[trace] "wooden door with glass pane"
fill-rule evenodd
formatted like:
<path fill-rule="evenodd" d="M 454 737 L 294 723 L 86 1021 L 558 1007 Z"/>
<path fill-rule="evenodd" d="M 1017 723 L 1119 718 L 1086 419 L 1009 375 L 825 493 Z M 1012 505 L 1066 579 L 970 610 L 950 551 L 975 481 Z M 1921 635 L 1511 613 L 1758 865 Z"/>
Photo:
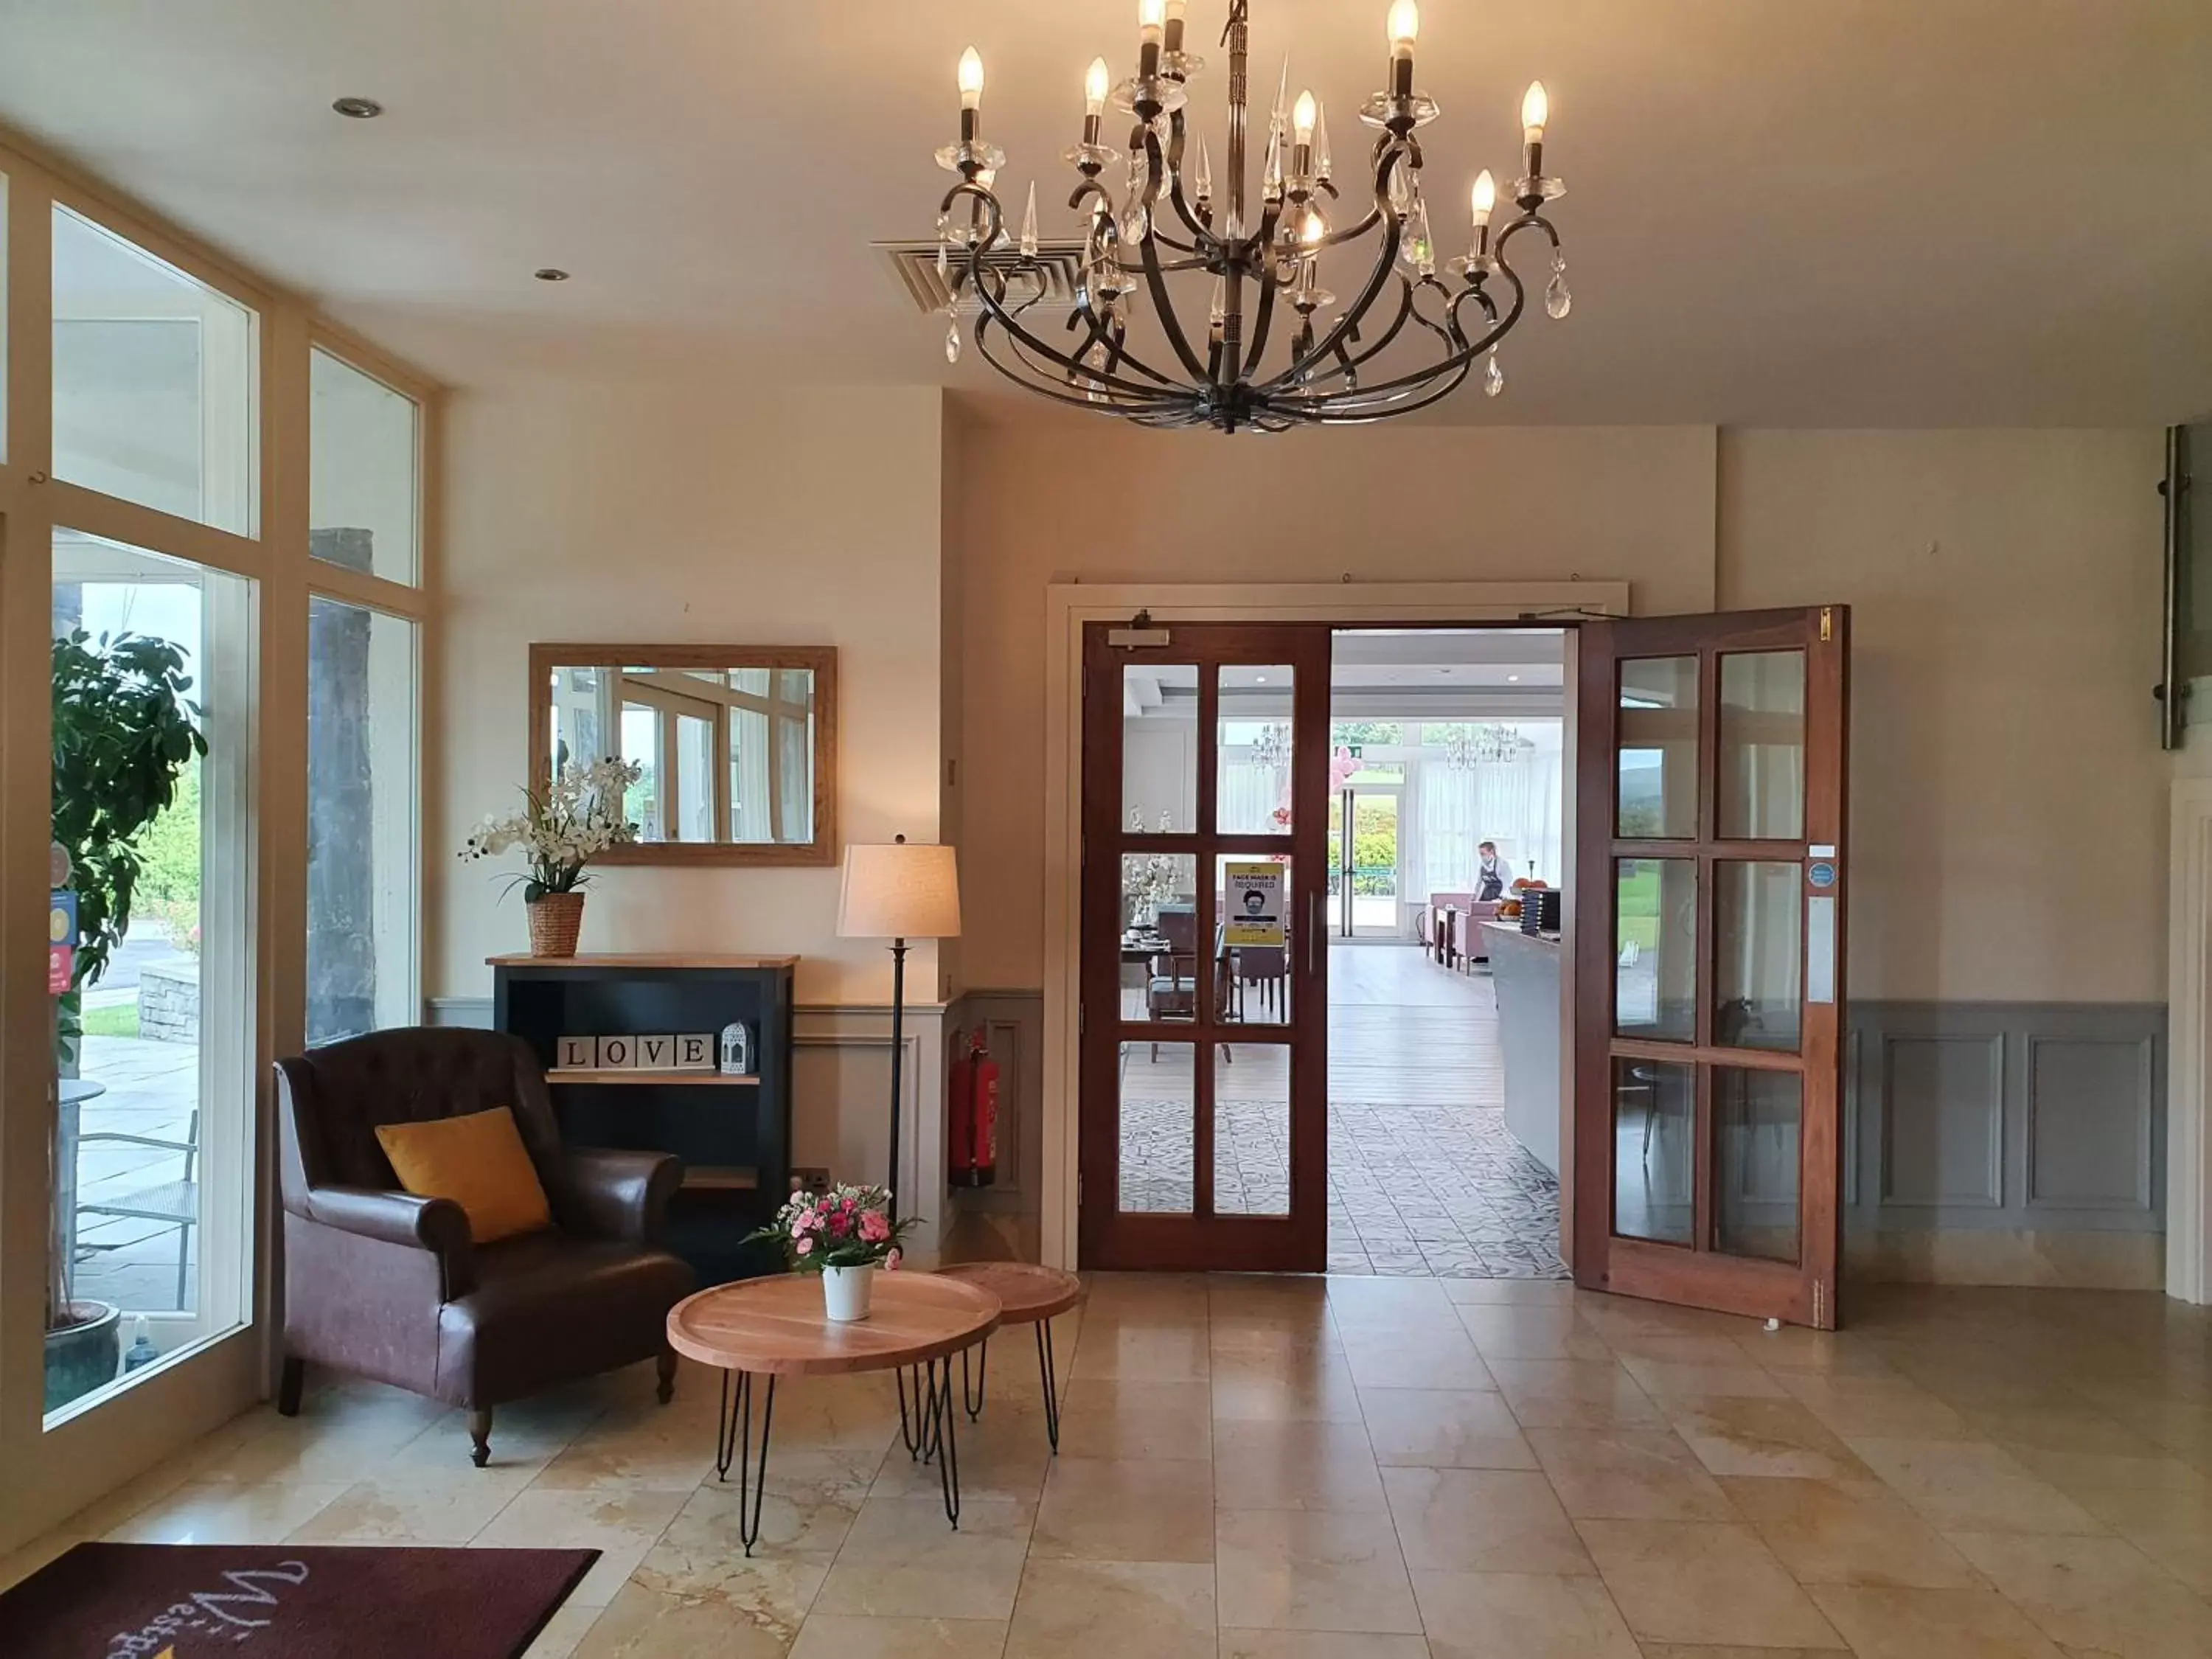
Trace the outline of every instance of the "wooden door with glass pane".
<path fill-rule="evenodd" d="M 1576 923 L 1575 1277 L 1589 1288 L 1832 1328 L 1836 1326 L 1843 1010 L 1848 611 L 1836 607 L 1594 623 L 1580 629 Z"/>
<path fill-rule="evenodd" d="M 1091 624 L 1085 629 L 1079 1210 L 1082 1265 L 1106 1268 L 1321 1271 L 1326 1261 L 1326 939 L 1324 936 L 1329 636 L 1325 626 L 1188 624 L 1139 629 Z"/>

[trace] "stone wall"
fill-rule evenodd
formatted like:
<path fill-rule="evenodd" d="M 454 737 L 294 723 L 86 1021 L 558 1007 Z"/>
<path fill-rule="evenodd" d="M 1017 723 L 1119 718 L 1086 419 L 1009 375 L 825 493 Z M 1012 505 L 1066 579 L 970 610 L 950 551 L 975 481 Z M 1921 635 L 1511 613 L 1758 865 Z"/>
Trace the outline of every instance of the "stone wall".
<path fill-rule="evenodd" d="M 141 969 L 137 992 L 139 1036 L 142 1040 L 194 1044 L 198 1041 L 200 992 L 198 964 L 188 966 L 149 967 Z"/>

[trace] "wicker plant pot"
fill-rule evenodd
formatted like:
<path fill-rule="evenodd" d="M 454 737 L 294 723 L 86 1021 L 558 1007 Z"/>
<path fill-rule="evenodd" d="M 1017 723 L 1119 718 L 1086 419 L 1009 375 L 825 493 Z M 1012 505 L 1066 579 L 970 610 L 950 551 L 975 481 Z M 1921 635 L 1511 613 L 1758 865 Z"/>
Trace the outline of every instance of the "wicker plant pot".
<path fill-rule="evenodd" d="M 544 957 L 567 957 L 576 953 L 586 894 L 579 891 L 548 894 L 526 904 L 532 955 Z"/>

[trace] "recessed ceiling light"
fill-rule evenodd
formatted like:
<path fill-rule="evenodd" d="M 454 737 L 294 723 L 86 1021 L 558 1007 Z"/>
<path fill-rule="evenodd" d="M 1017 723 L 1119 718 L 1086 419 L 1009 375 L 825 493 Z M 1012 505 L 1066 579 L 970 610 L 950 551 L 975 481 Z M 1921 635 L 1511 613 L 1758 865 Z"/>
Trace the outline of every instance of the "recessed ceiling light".
<path fill-rule="evenodd" d="M 1518 683 L 1521 677 L 1516 674 L 1510 674 L 1506 677 L 1509 683 Z"/>
<path fill-rule="evenodd" d="M 1267 684 L 1267 677 L 1263 674 L 1255 677 L 1257 684 Z"/>
<path fill-rule="evenodd" d="M 538 269 L 533 274 L 537 280 L 548 283 L 563 282 L 569 279 L 570 273 L 565 270 L 551 267 Z"/>
<path fill-rule="evenodd" d="M 375 100 L 357 96 L 343 96 L 334 100 L 331 108 L 342 116 L 356 119 L 372 119 L 384 113 L 384 106 Z"/>

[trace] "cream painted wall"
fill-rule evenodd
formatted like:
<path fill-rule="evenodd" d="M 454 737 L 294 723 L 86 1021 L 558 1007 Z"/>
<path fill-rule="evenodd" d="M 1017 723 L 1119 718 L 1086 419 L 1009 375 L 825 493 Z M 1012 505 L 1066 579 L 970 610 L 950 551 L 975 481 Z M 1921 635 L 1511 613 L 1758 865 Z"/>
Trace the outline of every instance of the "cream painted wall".
<path fill-rule="evenodd" d="M 1862 999 L 2164 1000 L 2165 776 L 2148 710 L 2157 634 L 2159 437 L 2153 432 L 1714 433 L 1706 429 L 1423 429 L 1237 441 L 1049 424 L 973 428 L 958 453 L 965 508 L 959 542 L 965 639 L 963 858 L 994 878 L 994 901 L 975 913 L 960 961 L 963 985 L 1010 989 L 1042 984 L 1043 597 L 1052 580 L 1291 581 L 1334 579 L 1627 578 L 1638 614 L 1843 602 L 1853 605 L 1856 684 L 1850 994 Z M 1119 535 L 1110 505 L 1134 487 L 1178 538 L 1160 543 Z"/>
<path fill-rule="evenodd" d="M 958 452 L 963 512 L 957 558 L 965 617 L 963 852 L 969 868 L 992 872 L 993 902 L 973 908 L 959 962 L 963 986 L 1031 988 L 1042 984 L 1044 594 L 1052 581 L 1491 580 L 1631 578 L 1638 611 L 1705 611 L 1712 604 L 1715 438 L 1711 428 L 1347 429 L 1271 439 L 1172 434 L 1049 419 L 1022 427 L 979 426 L 966 431 Z M 1166 539 L 1123 530 L 1141 523 L 1176 526 Z"/>
<path fill-rule="evenodd" d="M 2161 443 L 2158 432 L 2008 431 L 1730 432 L 1722 434 L 1717 593 L 1729 609 L 1841 600 L 1853 606 L 1851 995 L 1863 1000 L 2165 1001 L 2167 765 L 2157 745 L 2151 687 L 2158 677 Z"/>
<path fill-rule="evenodd" d="M 828 644 L 840 647 L 840 833 L 845 840 L 937 839 L 939 823 L 942 398 L 933 387 L 747 401 L 722 380 L 685 385 L 613 386 L 569 381 L 514 393 L 458 395 L 450 404 L 446 568 L 430 736 L 427 992 L 430 996 L 488 996 L 487 955 L 523 948 L 525 922 L 519 899 L 502 902 L 489 866 L 460 866 L 453 855 L 469 826 L 487 811 L 509 810 L 526 763 L 526 647 L 533 641 Z M 801 1003 L 889 1001 L 890 957 L 879 942 L 836 939 L 837 869 L 674 869 L 627 867 L 601 872 L 586 911 L 586 950 L 689 950 L 799 954 Z M 920 945 L 910 964 L 909 994 L 936 983 L 934 947 Z"/>

